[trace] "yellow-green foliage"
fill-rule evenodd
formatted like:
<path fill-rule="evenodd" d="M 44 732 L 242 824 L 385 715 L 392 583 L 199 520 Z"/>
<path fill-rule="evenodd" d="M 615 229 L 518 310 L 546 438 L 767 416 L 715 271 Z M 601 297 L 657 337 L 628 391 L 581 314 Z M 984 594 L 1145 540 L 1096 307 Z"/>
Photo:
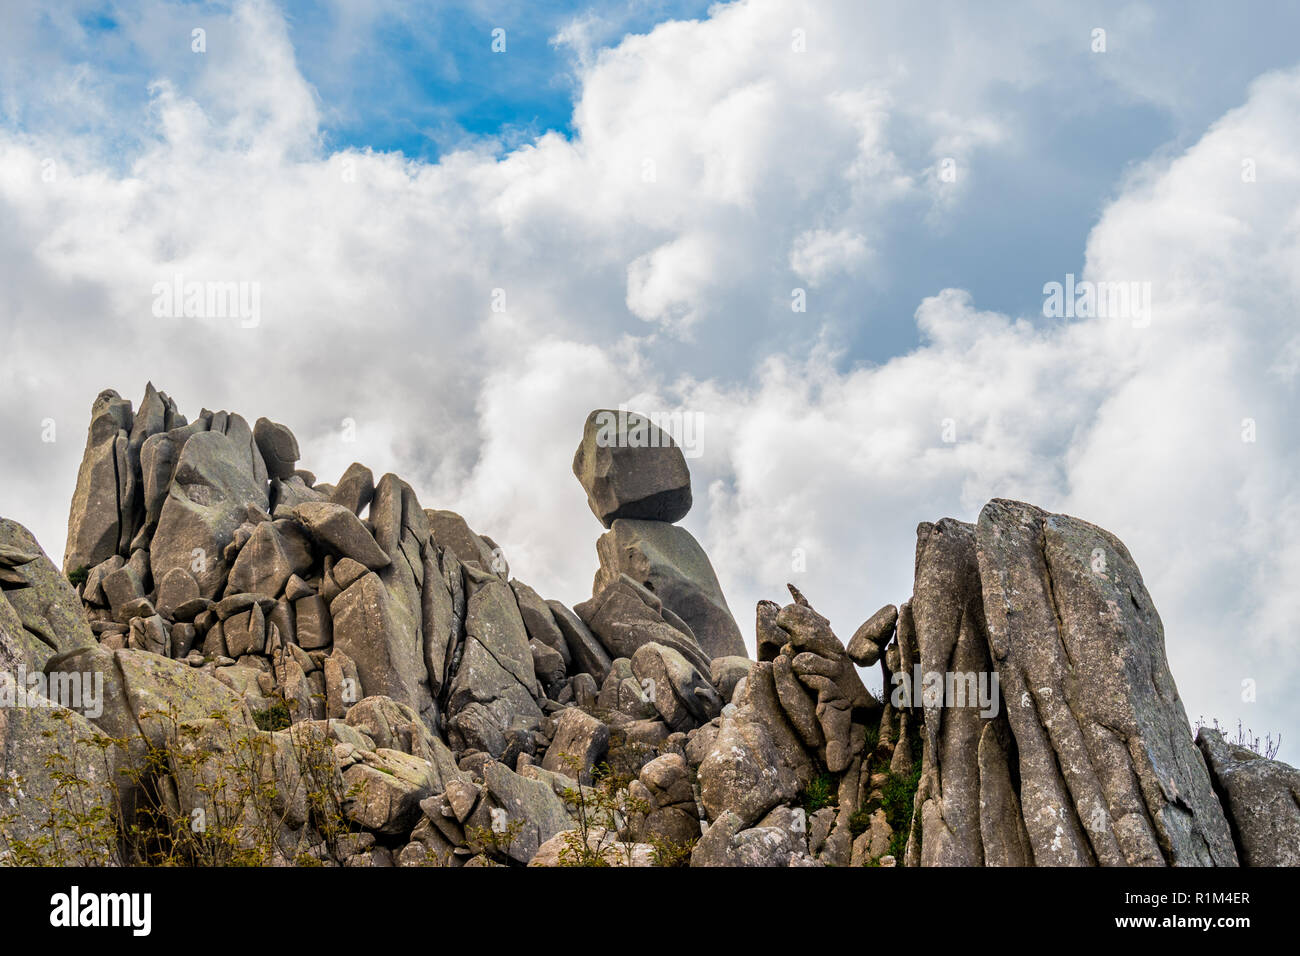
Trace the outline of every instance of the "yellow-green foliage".
<path fill-rule="evenodd" d="M 559 856 L 559 865 L 567 867 L 606 867 L 622 853 L 628 866 L 632 864 L 635 842 L 619 839 L 631 815 L 649 813 L 652 808 L 644 801 L 631 796 L 627 788 L 635 776 L 605 761 L 592 770 L 593 785 L 566 789 L 561 796 L 573 808 L 577 821 L 577 828 L 565 833 Z M 579 778 L 583 767 L 582 759 L 569 754 L 561 754 L 561 760 L 575 778 Z"/>
<path fill-rule="evenodd" d="M 174 708 L 141 713 L 152 739 L 140 734 L 119 738 L 101 734 L 78 740 L 75 747 L 54 750 L 45 757 L 44 769 L 53 785 L 44 795 L 29 794 L 22 779 L 0 780 L 0 863 L 27 865 L 259 866 L 281 861 L 309 865 L 334 856 L 340 835 L 349 829 L 343 814 L 344 795 L 334 761 L 332 741 L 317 731 L 272 735 L 256 731 L 220 712 L 203 721 L 181 721 Z M 288 826 L 294 807 L 301 807 L 307 828 L 295 830 Z M 36 835 L 29 834 L 32 820 L 40 820 Z"/>
<path fill-rule="evenodd" d="M 472 843 L 482 847 L 482 852 L 495 859 L 502 861 L 509 860 L 509 851 L 524 826 L 525 820 L 515 818 L 499 830 L 494 827 L 471 826 L 466 828 L 466 836 Z"/>

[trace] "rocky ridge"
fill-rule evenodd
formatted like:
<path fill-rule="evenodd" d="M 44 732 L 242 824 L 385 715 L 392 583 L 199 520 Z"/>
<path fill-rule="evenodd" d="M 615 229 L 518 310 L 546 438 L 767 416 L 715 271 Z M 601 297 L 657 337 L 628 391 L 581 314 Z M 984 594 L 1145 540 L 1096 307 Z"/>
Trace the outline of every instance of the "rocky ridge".
<path fill-rule="evenodd" d="M 205 409 L 192 424 L 151 384 L 137 409 L 111 389 L 96 398 L 70 516 L 62 574 L 21 525 L 0 520 L 0 673 L 42 675 L 47 696 L 0 710 L 0 779 L 28 782 L 0 840 L 30 843 L 50 802 L 62 799 L 47 771 L 53 754 L 112 757 L 82 774 L 78 805 L 102 806 L 120 827 L 160 800 L 178 820 L 219 812 L 221 794 L 185 754 L 259 752 L 270 802 L 241 809 L 234 843 L 269 833 L 267 862 L 342 865 L 554 865 L 578 861 L 622 865 L 1295 865 L 1300 846 L 1300 772 L 1233 747 L 1208 730 L 1195 742 L 1165 657 L 1163 627 L 1131 556 L 1115 536 L 1083 521 L 1005 499 L 988 502 L 974 525 L 948 519 L 919 525 L 912 597 L 872 613 L 846 644 L 794 586 L 789 603 L 759 602 L 752 661 L 705 552 L 679 521 L 691 508 L 690 474 L 681 449 L 644 417 L 599 410 L 588 417 L 572 467 L 604 532 L 591 599 L 570 609 L 511 577 L 502 548 L 452 511 L 423 508 L 410 484 L 355 463 L 332 485 L 299 467 L 299 444 L 285 425 Z M 94 710 L 55 705 L 60 675 L 102 675 L 105 693 Z M 885 699 L 867 690 L 859 669 L 879 669 Z M 315 795 L 337 794 L 334 817 Z"/>

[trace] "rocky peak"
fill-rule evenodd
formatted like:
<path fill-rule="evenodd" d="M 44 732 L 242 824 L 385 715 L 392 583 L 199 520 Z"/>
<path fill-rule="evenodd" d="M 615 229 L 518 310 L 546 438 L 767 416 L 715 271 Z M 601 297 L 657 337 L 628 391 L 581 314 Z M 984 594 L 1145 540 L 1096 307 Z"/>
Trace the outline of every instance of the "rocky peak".
<path fill-rule="evenodd" d="M 502 549 L 453 511 L 423 507 L 410 484 L 353 462 L 334 485 L 299 467 L 300 446 L 287 425 L 206 409 L 191 423 L 151 383 L 138 410 L 111 389 L 96 397 L 71 512 L 63 575 L 21 526 L 0 519 L 0 673 L 108 675 L 98 706 L 67 714 L 60 734 L 39 717 L 0 715 L 0 774 L 36 774 L 51 747 L 75 756 L 103 733 L 129 742 L 116 759 L 130 763 L 168 742 L 165 725 L 147 715 L 168 709 L 210 756 L 255 745 L 276 756 L 267 770 L 291 793 L 309 776 L 303 744 L 323 744 L 342 822 L 323 818 L 320 803 L 279 803 L 247 831 L 271 835 L 264 861 L 362 865 L 550 865 L 575 859 L 642 865 L 668 858 L 697 865 L 1294 865 L 1300 818 L 1300 779 L 1294 769 L 1231 746 L 1208 730 L 1194 743 L 1165 655 L 1163 626 L 1136 566 L 1119 538 L 1084 521 L 1008 500 L 989 501 L 974 524 L 948 519 L 919 525 L 912 595 L 872 612 L 845 645 L 809 598 L 791 585 L 789 604 L 759 601 L 752 661 L 704 548 L 679 522 L 691 508 L 690 474 L 681 448 L 643 415 L 599 409 L 588 417 L 572 467 L 603 530 L 591 599 L 569 608 L 512 577 Z M 49 779 L 0 824 L 6 840 L 36 833 L 58 791 Z M 179 815 L 221 798 L 177 769 L 162 772 Z M 154 791 L 140 788 L 108 800 L 109 778 L 84 779 L 89 804 L 130 808 Z M 883 694 L 872 693 L 862 675 L 878 667 Z"/>

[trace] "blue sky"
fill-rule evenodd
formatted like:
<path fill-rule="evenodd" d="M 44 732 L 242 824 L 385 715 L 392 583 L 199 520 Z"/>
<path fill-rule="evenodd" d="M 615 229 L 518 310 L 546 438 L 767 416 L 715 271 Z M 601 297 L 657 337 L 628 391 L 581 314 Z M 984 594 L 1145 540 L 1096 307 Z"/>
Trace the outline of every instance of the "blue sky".
<path fill-rule="evenodd" d="M 646 32 L 663 20 L 704 16 L 710 4 L 693 0 L 573 3 L 544 0 L 524 5 L 500 2 L 347 3 L 330 0 L 293 0 L 280 4 L 301 72 L 320 94 L 323 143 L 328 149 L 352 147 L 399 152 L 426 161 L 473 140 L 490 138 L 509 148 L 549 130 L 571 134 L 575 49 L 557 38 L 564 27 L 576 20 L 582 22 L 592 43 L 605 44 L 627 33 Z M 198 65 L 183 45 L 143 45 L 135 28 L 141 18 L 139 4 L 82 3 L 66 5 L 60 13 L 39 10 L 33 18 L 45 40 L 57 40 L 57 54 L 66 59 L 85 57 L 108 72 L 112 101 L 123 109 L 148 105 L 147 89 L 161 65 L 173 77 L 192 75 Z M 224 18 L 225 4 L 168 4 L 167 9 L 178 28 L 188 22 L 214 31 L 211 50 L 215 53 L 223 38 L 218 20 Z M 493 30 L 505 30 L 505 51 L 493 52 Z"/>
<path fill-rule="evenodd" d="M 271 417 L 295 428 L 307 467 L 331 481 L 354 459 L 409 479 L 427 507 L 453 507 L 503 545 L 519 578 L 570 604 L 587 597 L 598 530 L 568 469 L 580 423 L 591 408 L 628 405 L 701 416 L 709 452 L 692 464 L 697 504 L 685 522 L 706 546 L 746 633 L 756 599 L 776 597 L 792 576 L 845 636 L 881 605 L 907 598 L 916 523 L 948 515 L 972 521 L 991 496 L 1017 497 L 1089 519 L 1119 534 L 1136 557 L 1167 627 L 1170 658 L 1189 711 L 1266 730 L 1298 727 L 1300 534 L 1300 331 L 1300 164 L 1300 5 L 1101 1 L 1081 13 L 1063 4 L 750 0 L 728 3 L 517 4 L 259 0 L 50 4 L 18 0 L 0 8 L 0 435 L 11 451 L 0 471 L 0 507 L 59 553 L 89 405 L 104 386 L 137 398 L 150 378 L 192 415 L 204 405 Z M 178 274 L 260 282 L 266 317 L 253 329 L 157 322 L 149 290 Z M 1043 286 L 1067 275 L 1151 284 L 1156 307 L 1150 327 L 1043 317 Z M 60 441 L 46 444 L 33 423 L 60 422 Z M 1258 704 L 1239 700 L 1243 679 L 1260 681 Z M 493 28 L 506 29 L 507 53 L 491 53 Z M 193 28 L 207 30 L 206 53 L 191 51 Z M 343 419 L 358 423 L 356 443 L 339 439 Z M 792 549 L 808 554 L 807 572 L 791 572 Z M 807 312 L 790 310 L 794 288 L 806 292 Z M 944 159 L 955 160 L 955 182 L 937 176 Z"/>
<path fill-rule="evenodd" d="M 291 36 L 305 75 L 320 93 L 328 115 L 327 144 L 398 151 L 428 161 L 469 138 L 488 137 L 511 147 L 549 130 L 570 135 L 574 88 L 572 49 L 553 40 L 564 26 L 578 15 L 601 18 L 600 39 L 616 39 L 626 32 L 645 32 L 663 19 L 702 16 L 709 4 L 696 2 L 632 3 L 451 3 L 417 4 L 383 10 L 366 24 L 362 49 L 347 56 L 348 69 L 339 69 L 340 33 L 349 28 L 335 3 L 297 2 L 285 4 Z M 505 54 L 493 51 L 493 30 L 505 30 Z"/>

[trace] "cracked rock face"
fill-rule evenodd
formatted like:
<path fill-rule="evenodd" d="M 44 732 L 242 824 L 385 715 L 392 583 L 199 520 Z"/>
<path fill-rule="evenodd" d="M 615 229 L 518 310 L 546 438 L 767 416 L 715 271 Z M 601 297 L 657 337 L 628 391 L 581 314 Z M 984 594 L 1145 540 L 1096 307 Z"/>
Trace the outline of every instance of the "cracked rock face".
<path fill-rule="evenodd" d="M 64 561 L 64 572 L 93 567 L 117 553 L 122 517 L 123 482 L 117 477 L 126 471 L 126 448 L 134 418 L 131 404 L 112 389 L 101 392 L 93 405 L 85 452 L 79 472 L 71 509 Z"/>
<path fill-rule="evenodd" d="M 698 767 L 701 802 L 711 821 L 717 821 L 724 813 L 736 817 L 738 830 L 754 823 L 775 806 L 792 801 L 812 775 L 814 765 L 783 716 L 772 683 L 770 665 L 757 664 L 751 671 L 733 712 L 723 716 L 711 748 Z"/>
<path fill-rule="evenodd" d="M 160 576 L 174 568 L 187 568 L 197 579 L 202 597 L 214 598 L 220 594 L 230 565 L 224 553 L 245 517 L 250 503 L 264 509 L 269 503 L 265 484 L 259 480 L 247 456 L 247 449 L 224 434 L 209 430 L 192 436 L 183 444 L 149 552 L 151 570 Z"/>
<path fill-rule="evenodd" d="M 1116 536 L 1077 518 L 1049 513 L 1028 504 L 998 499 L 985 506 L 976 525 L 946 519 L 919 527 L 914 594 L 896 617 L 897 639 L 880 659 L 887 679 L 897 672 L 971 679 L 997 678 L 994 710 L 921 693 L 896 716 L 902 729 L 913 714 L 921 719 L 922 764 L 906 854 L 907 865 L 1237 865 L 1246 845 L 1262 848 L 1261 830 L 1288 827 L 1284 799 L 1247 802 L 1243 787 L 1225 784 L 1248 760 L 1203 733 L 1199 755 L 1165 655 L 1163 626 L 1132 558 Z M 1288 780 L 1289 767 L 1260 759 L 1255 772 L 1271 781 Z M 879 621 L 863 625 L 862 633 L 880 631 Z M 894 707 L 881 724 L 885 739 Z"/>
<path fill-rule="evenodd" d="M 511 734 L 529 735 L 539 727 L 542 714 L 536 699 L 544 696 L 535 673 L 528 635 L 512 590 L 504 581 L 490 573 L 474 570 L 469 578 L 473 587 L 468 600 L 464 649 L 457 674 L 451 684 L 448 704 L 451 726 L 457 730 L 463 743 L 477 742 L 497 757 L 504 753 Z M 462 714 L 467 711 L 472 716 L 472 723 Z"/>
<path fill-rule="evenodd" d="M 1198 732 L 1197 743 L 1203 753 L 1215 788 L 1229 816 L 1242 866 L 1300 866 L 1300 770 L 1279 761 L 1267 759 L 1248 748 L 1228 743 L 1220 732 L 1203 727 Z"/>
<path fill-rule="evenodd" d="M 1008 776 L 1005 750 L 1011 734 L 1000 705 L 995 716 L 985 716 L 978 705 L 978 683 L 961 707 L 954 701 L 920 699 L 924 728 L 923 768 L 917 799 L 920 844 L 917 862 L 923 865 L 1025 865 L 1033 861 L 1019 813 L 1006 811 L 1008 802 L 1019 807 Z M 910 608 L 922 673 L 989 675 L 993 671 L 982 604 L 975 526 L 947 519 L 920 527 L 918 534 L 915 588 Z"/>
<path fill-rule="evenodd" d="M 12 672 L 20 663 L 33 670 L 40 670 L 51 656 L 94 645 L 95 640 L 74 589 L 46 556 L 30 532 L 15 522 L 0 517 L 0 671 Z"/>
<path fill-rule="evenodd" d="M 1237 860 L 1228 824 L 1189 732 L 1186 714 L 1166 661 L 1162 624 L 1135 564 L 1121 541 L 1102 529 L 1073 517 L 1050 514 L 1027 504 L 998 499 L 984 506 L 976 530 L 976 545 L 989 642 L 1019 754 L 1020 798 L 1024 820 L 1037 865 L 1104 864 L 1236 865 Z"/>
<path fill-rule="evenodd" d="M 94 753 L 93 740 L 107 740 L 101 732 L 77 712 L 56 706 L 53 702 L 32 697 L 24 707 L 0 707 L 0 778 L 14 789 L 5 791 L 6 802 L 12 798 L 20 810 L 7 825 L 6 846 L 10 840 L 37 841 L 47 834 L 48 818 L 38 812 L 24 813 L 22 809 L 30 806 L 59 805 L 60 799 L 69 800 L 87 814 L 110 813 L 115 809 L 105 782 L 115 770 L 112 757 L 97 764 L 89 760 L 70 786 L 61 785 L 49 774 L 48 767 L 52 758 L 73 754 L 79 749 Z M 87 853 L 72 839 L 69 865 L 94 866 L 102 861 Z M 12 679 L 7 672 L 0 672 L 0 681 Z"/>

